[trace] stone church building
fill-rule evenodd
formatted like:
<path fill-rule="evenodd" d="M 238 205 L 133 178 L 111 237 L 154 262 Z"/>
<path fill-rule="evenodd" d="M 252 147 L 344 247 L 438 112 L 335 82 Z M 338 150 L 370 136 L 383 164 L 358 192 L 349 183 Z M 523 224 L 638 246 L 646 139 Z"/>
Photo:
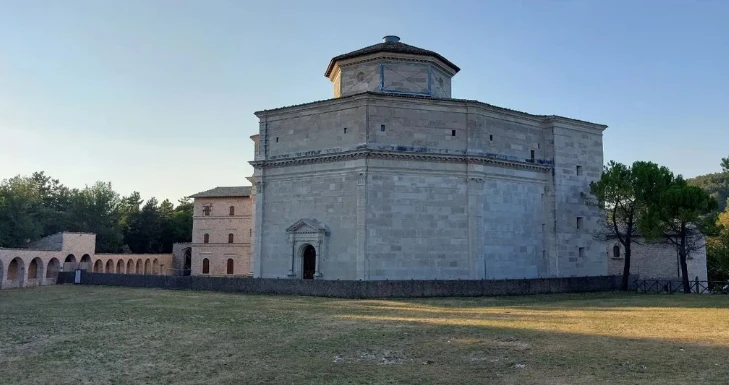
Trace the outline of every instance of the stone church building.
<path fill-rule="evenodd" d="M 579 194 L 600 176 L 603 164 L 603 133 L 605 125 L 554 115 L 537 115 L 496 106 L 478 101 L 453 98 L 451 88 L 460 67 L 438 53 L 403 43 L 397 36 L 387 36 L 379 43 L 332 58 L 323 74 L 333 83 L 333 99 L 255 112 L 260 121 L 254 160 L 254 203 L 251 267 L 254 277 L 338 279 L 345 280 L 452 279 L 495 279 L 607 275 L 606 245 L 593 238 L 600 212 L 584 204 Z"/>

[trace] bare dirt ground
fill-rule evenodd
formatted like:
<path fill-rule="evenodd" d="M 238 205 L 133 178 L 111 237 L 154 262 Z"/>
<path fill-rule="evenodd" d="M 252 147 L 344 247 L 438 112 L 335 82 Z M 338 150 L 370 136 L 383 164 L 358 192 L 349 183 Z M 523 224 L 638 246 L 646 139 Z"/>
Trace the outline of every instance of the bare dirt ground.
<path fill-rule="evenodd" d="M 0 384 L 431 384 L 729 384 L 729 296 L 598 294 L 456 299 L 390 300 L 346 300 L 300 297 L 252 296 L 221 293 L 61 285 L 50 287 L 0 291 Z"/>

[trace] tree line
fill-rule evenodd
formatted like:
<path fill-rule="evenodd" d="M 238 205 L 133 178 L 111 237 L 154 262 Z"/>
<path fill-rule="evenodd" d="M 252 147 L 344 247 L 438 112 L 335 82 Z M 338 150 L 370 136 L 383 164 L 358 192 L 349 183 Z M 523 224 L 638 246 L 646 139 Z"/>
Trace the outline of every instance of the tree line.
<path fill-rule="evenodd" d="M 706 247 L 709 280 L 729 280 L 729 207 L 722 214 L 715 196 L 698 186 L 690 184 L 680 175 L 676 175 L 667 168 L 651 162 L 637 161 L 630 165 L 611 161 L 605 167 L 599 180 L 591 183 L 589 192 L 584 194 L 588 204 L 596 205 L 605 212 L 601 230 L 595 235 L 600 239 L 619 243 L 624 251 L 624 264 L 621 288 L 628 291 L 633 244 L 641 242 L 658 242 L 670 245 L 677 250 L 684 291 L 688 293 L 690 289 L 687 260 L 691 253 Z M 729 158 L 724 158 L 721 162 L 723 179 L 729 181 Z M 723 207 L 729 206 L 728 202 Z"/>
<path fill-rule="evenodd" d="M 180 199 L 177 206 L 166 199 L 160 203 L 155 197 L 144 201 L 137 191 L 123 197 L 113 189 L 111 183 L 99 182 L 81 189 L 68 187 L 42 172 L 36 172 L 29 176 L 18 176 L 0 181 L 0 247 L 21 248 L 33 240 L 62 231 L 96 233 L 96 253 L 171 253 L 173 243 L 191 241 L 193 203 L 188 199 Z"/>

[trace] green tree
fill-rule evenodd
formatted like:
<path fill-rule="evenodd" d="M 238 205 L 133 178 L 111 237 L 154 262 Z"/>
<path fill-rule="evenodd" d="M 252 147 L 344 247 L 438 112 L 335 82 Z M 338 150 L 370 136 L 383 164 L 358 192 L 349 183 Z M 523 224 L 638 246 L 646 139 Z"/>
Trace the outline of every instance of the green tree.
<path fill-rule="evenodd" d="M 192 229 L 193 225 L 193 216 L 194 204 L 190 198 L 183 198 L 178 201 L 178 205 L 174 211 L 172 220 L 173 236 L 174 242 L 191 242 Z"/>
<path fill-rule="evenodd" d="M 123 245 L 123 232 L 119 225 L 120 219 L 119 209 L 121 202 L 119 194 L 113 190 L 111 183 L 103 182 L 97 182 L 93 185 L 80 190 L 76 189 L 71 190 L 71 196 L 66 231 L 92 232 L 96 234 L 96 252 L 111 253 L 119 252 Z"/>
<path fill-rule="evenodd" d="M 658 193 L 670 183 L 671 178 L 670 171 L 664 167 L 660 167 L 654 163 L 638 161 L 633 163 L 630 167 L 612 160 L 604 169 L 600 180 L 590 183 L 590 195 L 587 199 L 588 203 L 598 206 L 605 211 L 604 222 L 601 230 L 595 234 L 598 239 L 606 241 L 618 241 L 624 249 L 624 262 L 621 289 L 628 290 L 631 264 L 632 244 L 638 236 L 638 221 L 647 208 L 648 202 L 654 199 Z"/>
<path fill-rule="evenodd" d="M 724 173 L 729 173 L 729 157 L 725 158 L 722 158 L 721 165 L 722 169 Z"/>
<path fill-rule="evenodd" d="M 691 293 L 687 264 L 687 256 L 705 245 L 706 236 L 713 234 L 715 230 L 717 201 L 699 187 L 689 185 L 678 175 L 668 188 L 663 190 L 653 199 L 649 203 L 647 212 L 639 221 L 640 233 L 649 239 L 661 239 L 677 248 L 679 259 L 684 293 Z"/>

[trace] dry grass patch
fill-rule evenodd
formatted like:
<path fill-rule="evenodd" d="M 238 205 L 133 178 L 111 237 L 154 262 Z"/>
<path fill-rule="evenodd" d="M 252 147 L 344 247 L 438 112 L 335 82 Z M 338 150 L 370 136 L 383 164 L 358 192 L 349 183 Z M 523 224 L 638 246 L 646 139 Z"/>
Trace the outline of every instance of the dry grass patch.
<path fill-rule="evenodd" d="M 219 293 L 74 286 L 59 286 L 0 292 L 0 384 L 229 384 L 252 383 L 321 384 L 443 384 L 581 384 L 585 383 L 644 384 L 729 383 L 729 296 L 666 296 L 611 294 L 560 295 L 494 298 L 359 301 L 298 297 L 251 296 Z"/>

